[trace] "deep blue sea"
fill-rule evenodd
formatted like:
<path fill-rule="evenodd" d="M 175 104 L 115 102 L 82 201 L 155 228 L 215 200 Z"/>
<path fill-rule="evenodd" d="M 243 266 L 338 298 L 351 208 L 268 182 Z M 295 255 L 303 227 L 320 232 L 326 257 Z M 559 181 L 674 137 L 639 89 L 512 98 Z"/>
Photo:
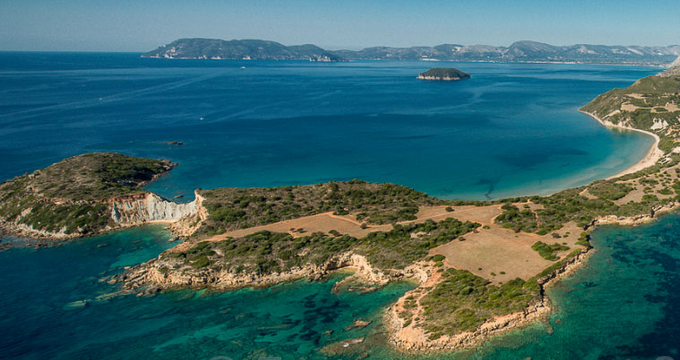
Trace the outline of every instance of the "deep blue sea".
<path fill-rule="evenodd" d="M 616 87 L 625 87 L 642 77 L 659 72 L 658 68 L 574 65 L 399 62 L 356 62 L 338 63 L 168 60 L 139 58 L 139 54 L 0 53 L 0 179 L 7 179 L 48 165 L 69 156 L 92 151 L 117 151 L 132 155 L 167 158 L 182 164 L 167 177 L 148 188 L 168 197 L 181 194 L 191 201 L 195 187 L 265 187 L 356 179 L 403 184 L 435 196 L 460 199 L 493 199 L 524 194 L 545 194 L 613 175 L 643 158 L 654 140 L 642 134 L 610 131 L 576 110 L 601 93 Z M 472 74 L 472 79 L 453 83 L 419 81 L 414 76 L 432 66 L 454 66 Z M 184 142 L 184 146 L 168 145 L 170 141 Z"/>
<path fill-rule="evenodd" d="M 615 174 L 642 158 L 653 141 L 644 134 L 609 131 L 576 110 L 598 94 L 660 71 L 656 68 L 582 65 L 397 62 L 354 62 L 344 63 L 189 61 L 141 59 L 138 54 L 0 53 L 0 181 L 43 167 L 68 156 L 95 151 L 117 151 L 136 156 L 168 158 L 180 164 L 170 175 L 147 187 L 167 197 L 182 194 L 190 201 L 194 188 L 272 186 L 354 179 L 394 182 L 445 198 L 485 199 L 537 193 L 544 194 Z M 261 290 L 247 289 L 235 292 L 179 291 L 151 297 L 109 296 L 119 288 L 100 279 L 152 258 L 173 245 L 162 226 L 149 226 L 76 241 L 61 246 L 37 250 L 19 247 L 0 252 L 0 359 L 256 359 L 267 356 L 288 359 L 326 359 L 320 348 L 346 338 L 367 337 L 361 352 L 336 358 L 354 359 L 367 354 L 370 359 L 654 359 L 666 355 L 680 360 L 680 276 L 680 216 L 672 214 L 651 225 L 635 228 L 605 227 L 592 234 L 596 250 L 585 267 L 548 293 L 558 309 L 548 322 L 500 337 L 473 351 L 417 357 L 398 354 L 385 346 L 380 324 L 380 312 L 413 285 L 399 282 L 373 293 L 330 292 L 343 273 L 323 283 L 295 282 Z M 452 66 L 473 74 L 471 80 L 449 83 L 416 81 L 416 74 L 434 66 Z M 376 320 L 364 330 L 345 330 L 355 319 Z"/>

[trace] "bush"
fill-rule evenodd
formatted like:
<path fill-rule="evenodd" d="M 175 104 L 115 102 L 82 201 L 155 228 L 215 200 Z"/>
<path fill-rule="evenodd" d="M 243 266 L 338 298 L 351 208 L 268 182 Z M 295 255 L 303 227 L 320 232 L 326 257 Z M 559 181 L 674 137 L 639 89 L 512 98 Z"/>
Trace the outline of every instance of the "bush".
<path fill-rule="evenodd" d="M 552 261 L 560 260 L 559 257 L 555 255 L 555 252 L 569 250 L 569 247 L 555 243 L 551 245 L 548 245 L 540 241 L 538 241 L 532 245 L 532 249 L 538 252 L 540 256 L 547 260 Z"/>
<path fill-rule="evenodd" d="M 200 268 L 205 267 L 211 264 L 212 263 L 205 255 L 201 255 L 201 256 L 194 260 L 191 264 L 192 267 L 196 268 Z"/>

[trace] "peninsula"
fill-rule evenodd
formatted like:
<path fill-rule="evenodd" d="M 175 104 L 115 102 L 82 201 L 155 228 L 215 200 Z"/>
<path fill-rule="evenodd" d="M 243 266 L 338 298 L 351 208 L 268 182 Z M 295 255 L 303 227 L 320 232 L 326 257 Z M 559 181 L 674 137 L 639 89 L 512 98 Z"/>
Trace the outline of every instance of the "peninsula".
<path fill-rule="evenodd" d="M 179 204 L 165 200 L 157 195 L 141 190 L 143 185 L 170 171 L 175 164 L 168 161 L 137 158 L 115 153 L 94 153 L 72 157 L 32 173 L 20 176 L 0 184 L 0 230 L 15 236 L 42 239 L 48 242 L 97 234 L 155 221 L 178 219 L 195 207 L 195 203 Z"/>
<path fill-rule="evenodd" d="M 680 207 L 680 77 L 675 66 L 663 74 L 644 78 L 625 89 L 616 89 L 599 96 L 581 109 L 606 125 L 646 131 L 658 137 L 658 157 L 646 167 L 624 175 L 546 196 L 527 196 L 494 201 L 462 201 L 440 200 L 404 186 L 353 181 L 271 188 L 196 190 L 196 201 L 179 205 L 142 190 L 140 186 L 172 169 L 172 162 L 137 158 L 111 153 L 80 155 L 0 184 L 0 228 L 14 235 L 56 239 L 90 235 L 155 221 L 171 223 L 170 229 L 186 240 L 145 263 L 105 280 L 120 284 L 124 292 L 146 295 L 181 288 L 227 290 L 253 286 L 261 287 L 298 279 L 321 280 L 337 269 L 353 269 L 355 274 L 342 282 L 359 281 L 371 289 L 395 280 L 409 279 L 417 285 L 386 310 L 383 324 L 388 330 L 390 343 L 400 350 L 414 352 L 452 350 L 474 346 L 492 335 L 525 325 L 552 311 L 544 289 L 581 264 L 590 252 L 589 232 L 599 224 L 634 225 L 653 220 L 659 214 Z"/>
<path fill-rule="evenodd" d="M 461 71 L 453 68 L 432 68 L 425 72 L 421 73 L 417 76 L 417 79 L 425 80 L 446 81 L 457 81 L 462 79 L 466 79 L 470 78 L 470 74 Z"/>

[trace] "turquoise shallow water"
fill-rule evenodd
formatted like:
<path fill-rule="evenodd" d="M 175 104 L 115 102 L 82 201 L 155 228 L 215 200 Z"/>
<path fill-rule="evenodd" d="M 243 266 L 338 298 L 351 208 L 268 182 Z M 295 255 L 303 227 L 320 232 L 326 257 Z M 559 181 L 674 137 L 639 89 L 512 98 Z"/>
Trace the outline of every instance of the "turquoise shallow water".
<path fill-rule="evenodd" d="M 228 356 L 234 359 L 256 358 L 261 355 L 278 356 L 286 359 L 323 358 L 318 351 L 321 347 L 344 339 L 364 336 L 377 328 L 377 322 L 364 329 L 345 331 L 356 319 L 378 321 L 383 307 L 394 301 L 412 286 L 408 283 L 394 283 L 380 290 L 361 295 L 355 292 L 332 293 L 334 284 L 347 275 L 339 274 L 324 282 L 309 283 L 302 281 L 275 286 L 264 290 L 247 289 L 228 293 L 212 293 L 204 291 L 179 291 L 152 297 L 139 298 L 133 295 L 111 298 L 105 296 L 118 290 L 117 285 L 100 282 L 99 278 L 122 271 L 124 266 L 146 261 L 174 244 L 167 241 L 170 236 L 159 226 L 150 226 L 74 242 L 63 246 L 37 250 L 16 248 L 0 253 L 0 271 L 2 275 L 0 303 L 0 352 L 3 359 L 153 359 L 208 359 L 218 356 Z M 333 334 L 323 334 L 331 329 Z"/>
<path fill-rule="evenodd" d="M 227 356 L 233 359 L 256 359 L 262 356 L 277 356 L 283 359 L 327 359 L 319 349 L 340 340 L 366 336 L 366 344 L 357 352 L 334 358 L 354 359 L 368 353 L 371 359 L 449 359 L 453 360 L 494 359 L 652 359 L 662 356 L 679 358 L 680 328 L 676 320 L 680 314 L 680 215 L 672 214 L 655 223 L 634 229 L 607 227 L 593 233 L 593 242 L 597 249 L 583 268 L 548 292 L 557 309 L 547 322 L 499 337 L 477 349 L 460 353 L 419 356 L 399 354 L 385 346 L 379 320 L 383 309 L 411 287 L 409 283 L 395 283 L 381 290 L 366 294 L 352 292 L 332 293 L 333 284 L 344 275 L 338 275 L 324 283 L 295 282 L 261 290 L 248 289 L 224 294 L 198 291 L 181 291 L 145 298 L 126 296 L 103 300 L 96 298 L 116 290 L 117 286 L 97 281 L 101 277 L 122 271 L 121 267 L 148 259 L 171 245 L 166 239 L 170 236 L 157 225 L 74 242 L 64 246 L 38 250 L 16 249 L 0 252 L 0 334 L 0 354 L 6 359 L 111 359 L 134 358 L 163 359 L 210 359 L 217 356 Z M 346 331 L 355 319 L 374 320 L 367 329 Z M 87 300 L 85 307 L 73 306 L 75 301 Z"/>
<path fill-rule="evenodd" d="M 86 151 L 120 151 L 133 155 L 169 158 L 182 164 L 169 175 L 148 187 L 164 195 L 190 194 L 195 187 L 288 185 L 357 178 L 400 183 L 443 197 L 477 199 L 550 192 L 614 174 L 643 156 L 652 140 L 640 134 L 608 131 L 575 109 L 611 87 L 622 87 L 658 70 L 634 67 L 528 64 L 451 64 L 474 74 L 471 80 L 453 84 L 417 82 L 413 76 L 432 64 L 421 62 L 366 62 L 335 64 L 312 64 L 297 62 L 185 62 L 139 59 L 137 54 L 0 53 L 0 179 L 6 179 Z M 247 290 L 221 294 L 185 290 L 152 297 L 107 297 L 118 288 L 98 279 L 152 258 L 173 245 L 161 226 L 144 227 L 39 250 L 14 248 L 0 254 L 0 358 L 15 359 L 210 359 L 220 355 L 243 360 L 275 355 L 284 359 L 326 359 L 319 349 L 338 340 L 366 336 L 366 344 L 357 354 L 334 357 L 352 359 L 365 353 L 372 359 L 650 359 L 678 355 L 680 303 L 678 267 L 680 256 L 680 215 L 670 215 L 655 224 L 634 229 L 607 227 L 594 232 L 593 240 L 598 249 L 583 270 L 550 291 L 558 310 L 548 322 L 502 336 L 474 351 L 414 357 L 395 353 L 385 345 L 379 322 L 381 311 L 413 285 L 398 282 L 371 294 L 330 293 L 341 274 L 324 283 L 295 282 L 261 290 Z M 367 329 L 344 331 L 356 318 L 375 320 Z M 169 146 L 165 141 L 183 141 L 183 146 Z"/>

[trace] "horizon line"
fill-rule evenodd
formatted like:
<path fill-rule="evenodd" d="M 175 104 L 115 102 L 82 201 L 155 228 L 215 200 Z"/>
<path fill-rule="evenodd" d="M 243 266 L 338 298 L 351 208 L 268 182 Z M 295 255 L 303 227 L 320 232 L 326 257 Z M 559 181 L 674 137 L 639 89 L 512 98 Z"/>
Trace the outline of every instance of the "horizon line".
<path fill-rule="evenodd" d="M 260 41 L 269 41 L 278 43 L 287 46 L 314 45 L 330 51 L 342 51 L 346 50 L 353 51 L 358 51 L 371 48 L 399 48 L 428 47 L 434 47 L 444 45 L 473 46 L 485 46 L 502 47 L 507 48 L 518 42 L 530 42 L 543 44 L 558 47 L 564 47 L 582 45 L 617 47 L 657 47 L 666 48 L 680 46 L 680 43 L 664 45 L 648 45 L 632 44 L 628 45 L 616 44 L 580 43 L 575 43 L 564 45 L 556 45 L 546 42 L 531 40 L 517 40 L 507 45 L 494 45 L 481 43 L 469 44 L 450 42 L 446 42 L 433 45 L 411 45 L 405 46 L 383 45 L 357 46 L 348 45 L 342 46 L 323 46 L 308 42 L 297 44 L 289 44 L 275 40 L 256 38 L 236 38 L 228 39 L 213 37 L 181 37 L 160 45 L 156 45 L 156 48 L 164 46 L 176 41 L 186 39 L 218 40 L 223 41 L 247 41 L 251 40 Z M 66 49 L 52 50 L 30 49 L 32 50 L 4 49 L 0 48 L 0 52 L 68 52 L 91 53 L 132 53 L 147 52 L 151 50 L 72 50 Z M 353 48 L 358 50 L 351 50 Z"/>

